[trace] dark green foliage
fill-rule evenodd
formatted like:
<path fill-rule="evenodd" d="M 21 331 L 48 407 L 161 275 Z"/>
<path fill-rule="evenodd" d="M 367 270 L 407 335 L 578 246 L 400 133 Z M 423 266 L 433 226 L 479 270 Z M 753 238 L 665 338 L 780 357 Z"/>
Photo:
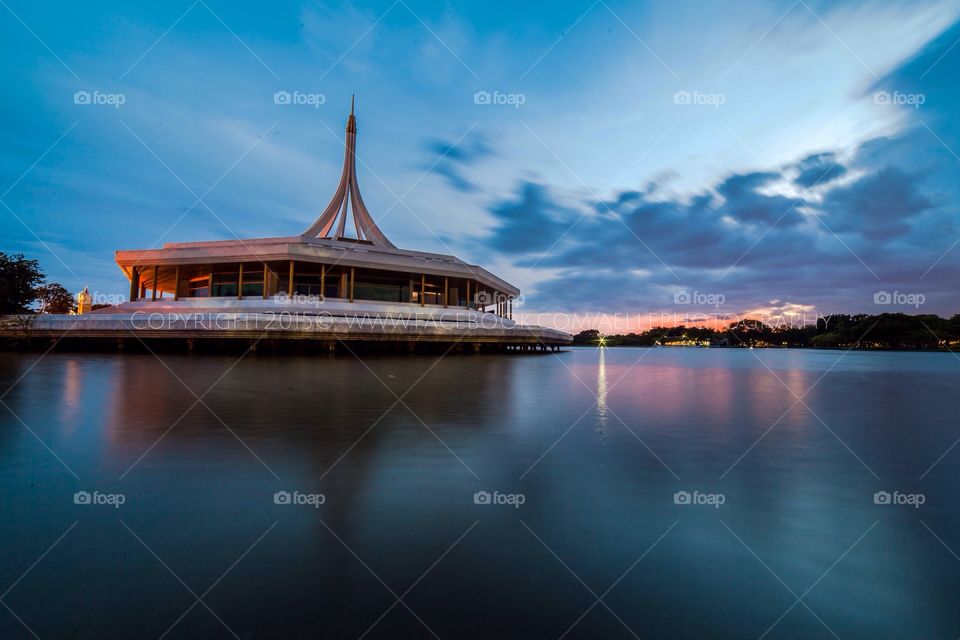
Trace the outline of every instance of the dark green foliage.
<path fill-rule="evenodd" d="M 28 260 L 21 254 L 10 255 L 0 252 L 0 314 L 17 314 L 30 312 L 30 306 L 37 296 L 36 290 L 44 278 L 36 260 Z"/>
<path fill-rule="evenodd" d="M 58 283 L 50 283 L 37 288 L 36 291 L 37 298 L 40 302 L 40 313 L 55 314 L 66 314 L 76 310 L 76 302 L 73 295 L 64 287 Z"/>

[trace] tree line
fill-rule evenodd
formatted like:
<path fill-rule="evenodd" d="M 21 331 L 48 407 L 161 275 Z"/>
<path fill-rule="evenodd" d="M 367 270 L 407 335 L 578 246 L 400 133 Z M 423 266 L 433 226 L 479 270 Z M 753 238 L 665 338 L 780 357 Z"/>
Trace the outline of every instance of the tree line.
<path fill-rule="evenodd" d="M 758 320 L 747 319 L 732 323 L 721 329 L 698 326 L 655 327 L 643 332 L 605 336 L 595 329 L 581 332 L 574 337 L 574 344 L 587 345 L 630 346 L 696 346 L 897 349 L 949 349 L 960 344 L 960 313 L 946 319 L 933 314 L 910 315 L 899 313 L 874 314 L 835 314 L 822 317 L 813 325 L 796 326 L 784 325 L 768 325 Z"/>

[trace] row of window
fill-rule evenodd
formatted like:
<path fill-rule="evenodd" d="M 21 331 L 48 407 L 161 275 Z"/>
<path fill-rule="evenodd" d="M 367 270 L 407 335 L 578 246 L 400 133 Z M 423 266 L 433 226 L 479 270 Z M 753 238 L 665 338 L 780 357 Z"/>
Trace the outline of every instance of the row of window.
<path fill-rule="evenodd" d="M 355 281 L 354 286 L 354 297 L 360 299 L 390 302 L 419 302 L 419 284 L 408 280 L 396 279 L 395 282 L 373 282 Z M 208 276 L 191 279 L 187 286 L 187 297 L 236 297 L 238 293 L 239 273 L 213 273 L 212 290 Z M 304 275 L 295 277 L 293 290 L 296 295 L 322 295 L 333 298 L 347 297 L 346 292 L 341 291 L 341 286 L 350 286 L 345 282 L 341 283 L 339 277 L 327 278 L 321 285 L 321 276 Z M 258 297 L 263 295 L 262 274 L 260 278 L 252 277 L 249 281 L 245 276 L 243 284 L 243 296 Z M 443 304 L 443 290 L 436 285 L 429 285 L 424 295 L 426 304 Z M 454 305 L 467 303 L 458 287 L 448 287 L 448 293 L 450 304 Z M 283 292 L 288 290 L 289 277 L 278 277 L 276 291 Z"/>

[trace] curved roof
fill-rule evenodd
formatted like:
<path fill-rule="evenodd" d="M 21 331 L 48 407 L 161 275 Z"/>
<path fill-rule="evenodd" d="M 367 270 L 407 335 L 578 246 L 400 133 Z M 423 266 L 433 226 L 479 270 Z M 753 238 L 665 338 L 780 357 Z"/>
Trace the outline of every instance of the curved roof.
<path fill-rule="evenodd" d="M 346 127 L 344 162 L 340 180 L 335 194 L 318 219 L 302 234 L 304 238 L 319 238 L 339 240 L 354 240 L 367 241 L 377 246 L 395 247 L 386 237 L 375 223 L 366 208 L 361 196 L 356 174 L 356 119 L 354 113 L 354 101 L 351 97 L 351 110 Z M 351 213 L 356 237 L 347 236 L 347 219 Z"/>

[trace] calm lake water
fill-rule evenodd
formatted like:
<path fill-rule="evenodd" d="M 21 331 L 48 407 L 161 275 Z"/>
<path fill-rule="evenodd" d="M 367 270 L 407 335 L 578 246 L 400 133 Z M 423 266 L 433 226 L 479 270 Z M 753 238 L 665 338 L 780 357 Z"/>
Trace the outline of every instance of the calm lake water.
<path fill-rule="evenodd" d="M 949 354 L 771 350 L 585 349 L 542 355 L 365 357 L 180 356 L 0 353 L 0 490 L 4 515 L 0 520 L 0 638 L 327 638 L 957 638 L 960 634 L 960 445 L 960 360 Z M 875 493 L 901 504 L 875 504 Z"/>

